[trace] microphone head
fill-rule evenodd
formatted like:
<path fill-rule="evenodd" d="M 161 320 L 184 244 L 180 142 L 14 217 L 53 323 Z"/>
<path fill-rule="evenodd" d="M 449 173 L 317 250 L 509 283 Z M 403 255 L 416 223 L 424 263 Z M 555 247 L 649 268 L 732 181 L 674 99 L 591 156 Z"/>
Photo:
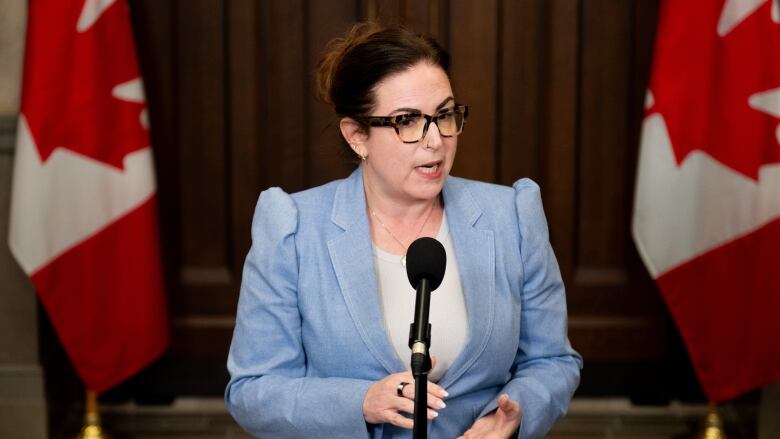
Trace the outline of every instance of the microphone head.
<path fill-rule="evenodd" d="M 423 278 L 428 279 L 432 291 L 439 287 L 443 279 L 446 267 L 446 253 L 444 247 L 438 240 L 428 237 L 422 237 L 414 241 L 408 248 L 406 258 L 406 269 L 408 278 L 415 291 Z"/>

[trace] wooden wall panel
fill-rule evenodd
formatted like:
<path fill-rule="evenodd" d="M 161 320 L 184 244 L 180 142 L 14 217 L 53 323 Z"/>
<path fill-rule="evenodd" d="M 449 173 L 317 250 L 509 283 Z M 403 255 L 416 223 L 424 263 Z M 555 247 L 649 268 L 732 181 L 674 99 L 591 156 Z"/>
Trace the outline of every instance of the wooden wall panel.
<path fill-rule="evenodd" d="M 316 67 L 325 50 L 327 43 L 346 29 L 357 20 L 360 7 L 357 0 L 341 0 L 336 8 L 333 0 L 309 0 L 308 5 L 308 50 L 305 74 L 308 81 L 307 96 L 308 135 L 307 186 L 315 186 L 348 175 L 350 168 L 345 159 L 350 153 L 340 134 L 337 118 L 330 107 L 319 100 L 314 96 Z"/>
<path fill-rule="evenodd" d="M 268 183 L 281 186 L 288 191 L 298 191 L 305 188 L 306 137 L 305 124 L 306 116 L 304 103 L 307 99 L 306 64 L 306 52 L 304 4 L 302 0 L 279 0 L 267 2 L 267 14 L 263 28 L 263 39 L 266 56 L 263 66 L 266 72 L 265 88 L 267 100 L 264 110 L 264 127 L 267 133 L 266 142 L 262 159 L 265 163 L 263 167 Z"/>
<path fill-rule="evenodd" d="M 572 324 L 573 340 L 593 360 L 662 358 L 666 334 L 664 315 L 658 296 L 648 285 L 649 280 L 629 256 L 635 253 L 630 232 L 630 219 L 635 161 L 630 152 L 636 149 L 631 137 L 632 117 L 642 116 L 630 110 L 636 87 L 631 81 L 635 79 L 632 61 L 635 35 L 632 31 L 636 10 L 631 2 L 614 3 L 607 0 L 589 0 L 582 4 L 579 88 L 580 92 L 577 190 L 577 226 L 574 253 L 576 263 L 569 282 L 571 307 L 576 310 Z M 607 350 L 599 340 L 609 340 L 611 348 Z"/>
<path fill-rule="evenodd" d="M 497 104 L 497 95 L 498 25 L 497 0 L 487 0 L 476 2 L 465 0 L 455 0 L 450 3 L 450 27 L 448 47 L 452 57 L 451 68 L 451 76 L 456 100 L 469 105 L 470 112 L 467 129 L 459 136 L 457 158 L 453 167 L 453 174 L 485 181 L 495 181 L 496 131 L 495 127 Z"/>
<path fill-rule="evenodd" d="M 226 118 L 216 116 L 225 114 L 224 41 L 224 21 L 220 19 L 223 13 L 222 4 L 208 0 L 177 3 L 177 16 L 176 39 L 177 43 L 176 64 L 178 153 L 176 165 L 179 169 L 180 183 L 180 221 L 181 257 L 179 272 L 181 289 L 175 292 L 173 311 L 176 315 L 205 314 L 228 311 L 226 302 L 212 292 L 216 290 L 227 292 L 231 282 L 231 273 L 228 267 L 227 222 L 227 205 Z"/>
<path fill-rule="evenodd" d="M 259 3 L 253 0 L 234 0 L 228 3 L 227 18 L 228 22 L 227 67 L 227 106 L 226 110 L 227 140 L 225 147 L 228 151 L 229 169 L 228 175 L 230 227 L 228 238 L 230 250 L 230 268 L 235 277 L 240 275 L 244 260 L 249 248 L 246 231 L 250 229 L 255 204 L 261 188 L 260 173 L 260 159 L 261 132 L 259 120 L 261 104 L 267 98 L 258 81 L 263 78 L 264 70 L 259 62 L 260 24 L 258 19 L 260 12 Z M 236 300 L 238 293 L 234 288 L 230 296 Z"/>
<path fill-rule="evenodd" d="M 267 0 L 182 0 L 167 2 L 132 0 L 131 5 L 148 96 L 160 186 L 159 193 L 166 269 L 174 331 L 173 354 L 162 369 L 181 372 L 194 364 L 208 365 L 198 371 L 217 378 L 211 387 L 203 387 L 195 378 L 171 384 L 174 394 L 219 393 L 234 318 L 243 260 L 250 244 L 249 230 L 258 193 L 271 185 L 295 192 L 348 174 L 335 115 L 314 97 L 314 72 L 327 41 L 342 34 L 353 21 L 369 18 L 386 23 L 404 23 L 412 29 L 434 35 L 453 56 L 452 77 L 456 97 L 471 106 L 472 114 L 460 139 L 454 174 L 507 185 L 524 176 L 540 183 L 552 240 L 567 287 L 572 341 L 590 363 L 662 361 L 672 355 L 668 315 L 632 244 L 629 229 L 642 103 L 648 75 L 658 1 L 618 2 L 607 0 Z"/>
<path fill-rule="evenodd" d="M 540 87 L 543 81 L 539 61 L 542 49 L 543 11 L 543 0 L 504 0 L 500 3 L 499 18 L 499 65 L 497 85 L 498 123 L 495 124 L 497 149 L 496 164 L 497 181 L 508 186 L 521 177 L 538 179 L 540 148 Z"/>
<path fill-rule="evenodd" d="M 578 198 L 579 240 L 576 252 L 580 262 L 575 279 L 581 270 L 606 270 L 605 275 L 611 270 L 620 271 L 625 234 L 616 232 L 628 229 L 624 215 L 614 215 L 626 211 L 627 194 L 632 191 L 632 186 L 614 185 L 615 181 L 624 181 L 626 148 L 628 141 L 628 114 L 625 109 L 628 102 L 630 65 L 627 61 L 631 41 L 623 36 L 629 35 L 631 3 L 627 2 L 614 3 L 610 0 L 591 0 L 584 4 L 582 20 L 582 41 L 580 86 L 581 100 L 579 114 L 580 121 Z M 626 277 L 615 273 L 610 276 Z"/>
<path fill-rule="evenodd" d="M 575 229 L 575 213 L 577 186 L 577 157 L 579 93 L 578 87 L 579 63 L 578 51 L 579 43 L 579 15 L 580 2 L 576 0 L 550 0 L 545 3 L 543 41 L 543 47 L 539 61 L 544 77 L 540 87 L 542 95 L 538 111 L 542 114 L 539 167 L 536 173 L 541 189 L 549 226 L 551 243 L 556 252 L 564 279 L 570 279 L 576 263 L 574 250 L 576 242 Z"/>
<path fill-rule="evenodd" d="M 139 54 L 139 62 L 144 81 L 150 121 L 150 134 L 154 153 L 157 172 L 157 196 L 161 219 L 161 235 L 163 239 L 162 249 L 164 257 L 166 285 L 170 291 L 174 287 L 174 283 L 178 278 L 178 268 L 174 262 L 180 260 L 180 243 L 178 231 L 179 213 L 178 207 L 180 194 L 178 166 L 170 166 L 178 161 L 177 142 L 177 115 L 175 109 L 176 89 L 175 78 L 176 64 L 170 61 L 175 57 L 174 43 L 175 15 L 172 3 L 152 0 L 139 0 L 133 2 L 130 9 L 134 27 Z"/>

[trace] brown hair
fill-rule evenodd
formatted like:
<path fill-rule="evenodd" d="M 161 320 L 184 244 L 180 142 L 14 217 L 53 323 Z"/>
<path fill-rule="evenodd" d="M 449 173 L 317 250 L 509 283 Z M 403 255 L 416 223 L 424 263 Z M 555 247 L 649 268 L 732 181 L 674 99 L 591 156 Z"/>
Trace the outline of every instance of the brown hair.
<path fill-rule="evenodd" d="M 344 37 L 332 40 L 328 45 L 325 54 L 317 67 L 316 93 L 321 100 L 333 106 L 339 117 L 355 117 L 368 115 L 375 105 L 375 88 L 378 83 L 389 76 L 403 71 L 422 61 L 426 61 L 441 68 L 449 74 L 449 55 L 436 41 L 429 37 L 415 33 L 402 26 L 386 27 L 374 22 L 362 22 L 354 25 Z"/>

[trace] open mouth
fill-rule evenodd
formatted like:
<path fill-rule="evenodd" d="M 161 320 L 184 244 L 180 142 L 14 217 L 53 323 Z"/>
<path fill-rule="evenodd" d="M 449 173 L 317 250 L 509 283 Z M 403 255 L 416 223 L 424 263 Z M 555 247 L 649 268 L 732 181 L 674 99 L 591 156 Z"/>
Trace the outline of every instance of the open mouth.
<path fill-rule="evenodd" d="M 432 174 L 436 173 L 439 169 L 441 162 L 434 162 L 428 164 L 422 165 L 417 167 L 420 171 L 426 174 Z"/>

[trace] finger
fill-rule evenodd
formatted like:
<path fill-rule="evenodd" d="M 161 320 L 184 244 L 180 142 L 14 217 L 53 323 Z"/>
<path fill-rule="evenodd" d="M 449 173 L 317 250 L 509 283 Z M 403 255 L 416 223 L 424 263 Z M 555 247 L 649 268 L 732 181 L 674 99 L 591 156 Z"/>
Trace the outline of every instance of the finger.
<path fill-rule="evenodd" d="M 433 409 L 442 409 L 446 407 L 446 403 L 441 399 L 440 394 L 435 394 L 429 392 L 427 396 L 427 406 Z M 414 384 L 410 384 L 403 388 L 402 395 L 407 399 L 413 401 L 415 400 L 415 395 L 413 389 Z"/>
<path fill-rule="evenodd" d="M 445 398 L 449 395 L 447 391 L 445 389 L 438 385 L 432 382 L 428 381 L 427 389 L 429 394 L 432 394 L 437 397 L 441 399 Z"/>
<path fill-rule="evenodd" d="M 397 398 L 397 403 L 394 408 L 398 411 L 407 412 L 405 413 L 414 414 L 414 403 L 412 400 L 404 398 L 405 399 Z"/>
<path fill-rule="evenodd" d="M 414 400 L 414 393 L 415 383 L 412 379 L 412 381 L 403 381 L 407 383 L 403 388 L 402 387 L 401 394 L 402 396 L 409 399 Z M 399 384 L 396 388 L 396 393 L 398 393 L 397 389 L 400 384 L 399 382 Z"/>
<path fill-rule="evenodd" d="M 435 355 L 430 354 L 431 362 L 431 370 L 433 370 L 435 368 L 436 364 L 436 359 Z"/>
<path fill-rule="evenodd" d="M 407 429 L 412 429 L 414 425 L 413 420 L 405 417 L 398 413 L 394 413 L 388 416 L 388 422 L 399 427 Z"/>
<path fill-rule="evenodd" d="M 397 410 L 405 412 L 410 414 L 414 414 L 414 409 L 415 405 L 413 401 L 409 399 L 402 399 L 397 405 Z M 438 417 L 438 412 L 428 407 L 426 415 L 429 420 Z"/>
<path fill-rule="evenodd" d="M 499 397 L 498 404 L 499 409 L 503 412 L 508 416 L 517 416 L 520 412 L 520 408 L 519 403 L 510 399 L 508 394 L 503 394 Z"/>
<path fill-rule="evenodd" d="M 446 403 L 441 399 L 430 393 L 429 392 L 427 400 L 428 399 L 427 403 L 428 407 L 435 409 L 439 409 L 438 410 L 446 408 Z"/>
<path fill-rule="evenodd" d="M 440 404 L 444 404 L 443 399 L 450 395 L 442 387 L 429 381 L 427 383 L 429 406 L 432 399 L 437 402 L 437 406 L 434 408 L 443 408 L 443 406 L 439 407 Z M 403 387 L 402 394 L 403 396 L 411 400 L 415 400 L 415 389 L 416 383 L 412 381 L 407 385 Z"/>

